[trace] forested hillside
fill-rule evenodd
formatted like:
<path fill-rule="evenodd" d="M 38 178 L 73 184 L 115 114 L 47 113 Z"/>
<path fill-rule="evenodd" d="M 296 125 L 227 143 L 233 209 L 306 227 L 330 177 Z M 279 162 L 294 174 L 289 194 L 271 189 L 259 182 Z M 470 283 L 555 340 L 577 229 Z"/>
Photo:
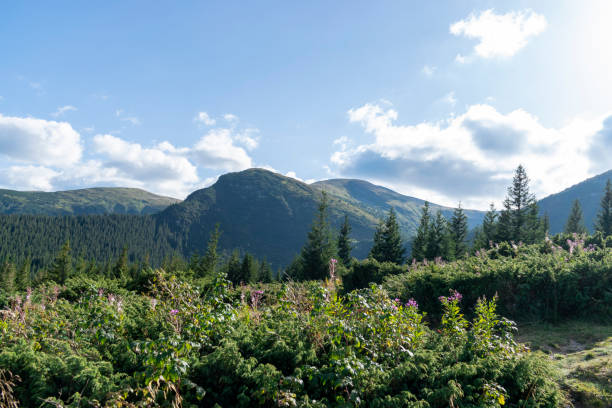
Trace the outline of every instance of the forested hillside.
<path fill-rule="evenodd" d="M 83 189 L 54 192 L 0 190 L 0 214 L 64 215 L 107 214 L 151 214 L 156 213 L 179 201 L 178 199 L 156 195 L 143 190 L 132 188 L 100 188 Z"/>

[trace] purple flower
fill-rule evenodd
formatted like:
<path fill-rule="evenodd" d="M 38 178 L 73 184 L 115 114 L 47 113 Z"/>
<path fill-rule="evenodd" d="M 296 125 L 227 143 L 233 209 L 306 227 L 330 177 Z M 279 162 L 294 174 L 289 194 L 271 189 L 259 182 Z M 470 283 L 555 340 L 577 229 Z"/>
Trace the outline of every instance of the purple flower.
<path fill-rule="evenodd" d="M 418 309 L 418 305 L 417 301 L 412 298 L 404 305 L 409 308 L 413 308 Z"/>
<path fill-rule="evenodd" d="M 447 299 L 450 301 L 455 301 L 453 300 L 461 301 L 462 297 L 462 296 L 458 291 L 454 290 L 453 289 L 451 296 Z"/>
<path fill-rule="evenodd" d="M 171 311 L 169 312 L 171 316 L 174 316 L 178 314 L 180 312 L 176 309 L 171 309 L 173 310 L 169 310 Z"/>
<path fill-rule="evenodd" d="M 399 298 L 395 298 L 394 300 L 396 303 L 400 303 L 400 299 Z"/>

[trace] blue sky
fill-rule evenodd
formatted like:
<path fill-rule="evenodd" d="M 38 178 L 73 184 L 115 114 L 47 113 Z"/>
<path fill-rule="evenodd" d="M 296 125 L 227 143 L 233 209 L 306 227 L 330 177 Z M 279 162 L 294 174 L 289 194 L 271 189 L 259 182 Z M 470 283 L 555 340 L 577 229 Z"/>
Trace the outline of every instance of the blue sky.
<path fill-rule="evenodd" d="M 407 2 L 403 1 L 215 2 L 4 2 L 0 8 L 0 187 L 24 190 L 53 190 L 105 185 L 132 186 L 182 198 L 193 190 L 211 184 L 219 174 L 251 167 L 264 167 L 309 181 L 337 177 L 360 177 L 413 196 L 452 206 L 461 200 L 466 207 L 481 208 L 502 200 L 515 166 L 524 163 L 539 198 L 612 168 L 612 46 L 612 3 L 604 0 L 586 2 L 538 1 Z"/>

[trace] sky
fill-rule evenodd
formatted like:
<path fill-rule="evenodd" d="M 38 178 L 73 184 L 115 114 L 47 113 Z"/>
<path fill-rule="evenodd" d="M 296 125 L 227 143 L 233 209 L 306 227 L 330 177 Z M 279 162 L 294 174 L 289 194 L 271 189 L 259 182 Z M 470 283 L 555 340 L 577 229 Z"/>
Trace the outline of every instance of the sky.
<path fill-rule="evenodd" d="M 485 209 L 494 201 L 499 209 L 515 168 L 523 163 L 531 180 L 531 189 L 540 199 L 612 168 L 612 2 L 607 0 L 573 1 L 447 1 L 425 2 L 387 1 L 192 1 L 170 2 L 130 1 L 85 2 L 61 1 L 1 2 L 0 7 L 0 188 L 52 191 L 97 186 L 129 186 L 179 198 L 213 183 L 219 175 L 257 166 L 309 182 L 332 178 L 361 178 L 439 204 Z"/>

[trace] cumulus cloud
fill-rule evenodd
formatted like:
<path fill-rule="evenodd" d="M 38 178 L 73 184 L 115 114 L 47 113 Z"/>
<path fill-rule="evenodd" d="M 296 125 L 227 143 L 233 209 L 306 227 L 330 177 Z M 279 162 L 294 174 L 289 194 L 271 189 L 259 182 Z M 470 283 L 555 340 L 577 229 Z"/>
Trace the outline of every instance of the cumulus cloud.
<path fill-rule="evenodd" d="M 54 113 L 51 113 L 51 116 L 56 117 L 62 116 L 65 113 L 71 111 L 75 111 L 78 109 L 77 108 L 71 105 L 67 105 L 59 107 L 57 109 Z"/>
<path fill-rule="evenodd" d="M 113 185 L 143 188 L 158 193 L 179 197 L 183 197 L 193 190 L 207 185 L 214 181 L 215 177 L 200 178 L 200 170 L 219 172 L 237 171 L 253 167 L 252 159 L 247 152 L 257 147 L 259 139 L 258 129 L 252 128 L 241 129 L 236 127 L 211 129 L 191 146 L 176 146 L 167 141 L 151 146 L 143 146 L 112 134 L 98 134 L 88 141 L 87 160 L 83 159 L 83 148 L 80 136 L 68 123 L 29 118 L 7 117 L 0 115 L 0 178 L 7 188 L 47 190 L 97 185 Z M 124 111 L 117 111 L 116 115 L 124 119 Z M 92 127 L 83 130 L 87 132 L 94 131 Z"/>
<path fill-rule="evenodd" d="M 28 165 L 26 166 L 11 166 L 7 169 L 1 170 L 0 173 L 4 173 L 4 178 L 9 181 L 9 186 L 19 185 L 22 190 L 37 190 L 50 191 L 53 187 L 52 180 L 62 174 L 44 166 L 38 166 Z"/>
<path fill-rule="evenodd" d="M 216 120 L 210 117 L 207 112 L 199 112 L 194 119 L 194 121 L 203 124 L 207 126 L 212 126 L 216 124 Z"/>
<path fill-rule="evenodd" d="M 0 156 L 17 162 L 64 168 L 78 162 L 81 158 L 83 150 L 79 134 L 66 122 L 47 121 L 41 119 L 0 116 Z"/>
<path fill-rule="evenodd" d="M 610 143 L 607 138 L 612 135 L 601 118 L 576 118 L 560 128 L 549 128 L 542 125 L 538 118 L 523 110 L 518 109 L 505 114 L 486 104 L 469 106 L 463 115 L 449 117 L 441 122 L 424 122 L 411 125 L 397 125 L 398 113 L 393 109 L 374 104 L 368 104 L 348 111 L 349 122 L 360 124 L 365 132 L 373 137 L 371 143 L 337 151 L 332 156 L 331 160 L 340 174 L 353 177 L 366 177 L 411 195 L 453 205 L 460 200 L 473 207 L 486 208 L 489 201 L 502 199 L 517 164 L 526 165 L 535 193 L 540 197 L 556 192 L 562 187 L 574 184 L 593 174 L 593 158 L 589 151 L 591 145 Z M 606 154 L 601 154 L 602 166 L 612 167 L 612 163 L 605 163 Z"/>
<path fill-rule="evenodd" d="M 222 170 L 237 171 L 252 167 L 252 160 L 245 150 L 235 144 L 234 136 L 230 129 L 212 129 L 200 139 L 190 151 L 190 156 L 199 164 L 204 167 L 217 170 Z"/>
<path fill-rule="evenodd" d="M 456 36 L 464 36 L 468 38 L 479 40 L 474 50 L 477 55 L 484 58 L 505 57 L 510 57 L 526 46 L 529 40 L 543 32 L 547 26 L 546 17 L 531 10 L 513 11 L 503 14 L 497 14 L 490 8 L 477 14 L 473 13 L 467 18 L 456 22 L 450 25 L 450 32 Z M 465 57 L 457 55 L 456 62 L 466 62 Z"/>

